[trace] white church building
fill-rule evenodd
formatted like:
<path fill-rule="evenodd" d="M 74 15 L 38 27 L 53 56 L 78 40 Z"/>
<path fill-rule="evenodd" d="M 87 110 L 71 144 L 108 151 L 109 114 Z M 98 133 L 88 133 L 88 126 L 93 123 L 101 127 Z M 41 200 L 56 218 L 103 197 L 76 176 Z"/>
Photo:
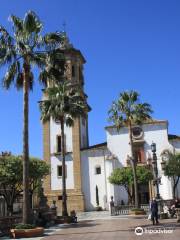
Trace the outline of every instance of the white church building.
<path fill-rule="evenodd" d="M 93 146 L 89 146 L 88 133 L 88 113 L 86 118 L 80 118 L 75 120 L 73 127 L 65 127 L 66 159 L 66 180 L 68 207 L 69 210 L 75 209 L 77 211 L 89 211 L 94 210 L 97 206 L 97 192 L 98 190 L 99 205 L 104 209 L 108 209 L 111 196 L 113 196 L 116 204 L 121 202 L 128 203 L 128 196 L 124 188 L 119 186 L 113 185 L 109 183 L 108 178 L 116 167 L 124 167 L 128 166 L 128 155 L 130 155 L 129 137 L 127 127 L 122 127 L 118 132 L 115 126 L 109 126 L 105 127 L 106 135 L 106 142 L 98 144 Z M 168 134 L 168 122 L 165 120 L 154 120 L 154 121 L 146 123 L 141 126 L 134 126 L 133 133 L 133 138 L 135 153 L 139 165 L 146 165 L 151 163 L 152 157 L 151 146 L 152 142 L 156 143 L 156 148 L 158 172 L 161 183 L 159 187 L 161 199 L 172 199 L 172 182 L 164 174 L 162 167 L 162 152 L 167 149 L 171 151 L 180 152 L 180 137 Z M 55 199 L 59 211 L 61 210 L 62 196 L 62 172 L 61 149 L 61 135 L 60 124 L 51 120 L 43 125 L 44 160 L 50 165 L 51 171 L 44 181 L 44 192 L 50 206 Z M 79 84 L 83 90 L 84 82 L 83 71 L 83 67 L 85 60 L 81 52 L 73 47 L 67 40 L 65 49 L 63 49 L 68 67 L 67 77 L 74 84 Z M 141 203 L 148 203 L 149 199 L 153 197 L 155 193 L 153 184 L 149 183 L 149 185 L 139 186 L 139 196 Z M 180 185 L 177 190 L 180 197 Z"/>

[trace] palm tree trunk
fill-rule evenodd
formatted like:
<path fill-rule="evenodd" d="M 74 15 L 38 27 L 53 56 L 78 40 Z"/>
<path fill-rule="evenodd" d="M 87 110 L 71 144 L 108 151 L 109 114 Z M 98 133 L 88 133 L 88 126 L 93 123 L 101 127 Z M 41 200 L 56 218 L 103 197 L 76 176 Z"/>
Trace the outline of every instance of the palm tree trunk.
<path fill-rule="evenodd" d="M 63 116 L 60 121 L 61 127 L 61 144 L 62 160 L 62 216 L 68 216 L 67 206 L 67 202 L 66 187 L 66 173 L 65 156 L 65 144 L 64 127 L 64 121 Z"/>
<path fill-rule="evenodd" d="M 176 190 L 180 177 L 173 176 L 173 199 L 177 198 L 176 197 Z"/>
<path fill-rule="evenodd" d="M 176 188 L 177 187 L 173 186 L 173 199 L 177 198 L 176 197 Z"/>
<path fill-rule="evenodd" d="M 131 157 L 130 155 L 131 160 L 131 164 L 133 172 L 134 188 L 135 203 L 135 207 L 138 208 L 139 206 L 138 191 L 137 179 L 136 168 L 136 161 L 134 157 L 133 145 L 132 134 L 132 126 L 130 120 L 129 122 L 129 133 L 130 145 Z"/>
<path fill-rule="evenodd" d="M 7 205 L 7 208 L 8 216 L 13 216 L 13 204 L 9 205 Z"/>
<path fill-rule="evenodd" d="M 25 63 L 24 64 L 24 70 L 23 89 L 23 224 L 27 224 L 30 220 L 30 207 L 29 188 L 29 144 L 28 127 L 28 123 L 29 103 L 29 76 L 30 68 L 29 64 Z"/>
<path fill-rule="evenodd" d="M 177 178 L 176 176 L 176 180 L 174 182 L 173 193 L 174 199 L 179 197 L 177 196 L 176 195 L 176 190 L 180 177 L 179 175 Z"/>
<path fill-rule="evenodd" d="M 172 191 L 173 195 L 173 199 L 175 199 L 175 177 L 173 175 L 173 193 Z"/>

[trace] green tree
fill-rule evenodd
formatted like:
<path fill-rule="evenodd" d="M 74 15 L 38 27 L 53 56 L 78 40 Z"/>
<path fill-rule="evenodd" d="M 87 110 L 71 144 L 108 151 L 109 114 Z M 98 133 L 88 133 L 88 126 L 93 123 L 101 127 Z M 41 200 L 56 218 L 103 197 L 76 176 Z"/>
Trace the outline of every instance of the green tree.
<path fill-rule="evenodd" d="M 12 155 L 8 156 L 4 155 L 0 156 L 0 195 L 3 196 L 6 202 L 9 215 L 13 215 L 13 204 L 17 197 L 21 195 L 23 191 L 23 163 L 22 156 L 16 156 Z M 28 190 L 31 194 L 40 186 L 42 178 L 49 174 L 49 169 L 50 169 L 49 165 L 45 162 L 37 158 L 30 158 L 29 173 L 29 183 Z"/>
<path fill-rule="evenodd" d="M 13 204 L 15 200 L 22 192 L 22 170 L 23 172 L 22 165 L 22 160 L 20 157 L 16 156 L 1 156 L 0 159 L 0 195 L 3 196 L 7 205 L 8 216 L 13 214 Z"/>
<path fill-rule="evenodd" d="M 127 192 L 129 197 L 130 202 L 132 203 L 133 201 L 133 192 L 131 192 L 131 188 L 133 184 L 133 174 L 132 169 L 128 167 L 123 167 L 125 168 L 118 168 L 114 169 L 114 170 L 111 174 L 109 178 L 109 182 L 112 184 L 123 186 Z"/>
<path fill-rule="evenodd" d="M 128 167 L 125 167 L 121 168 L 116 168 L 112 173 L 109 178 L 109 182 L 112 184 L 123 186 L 127 192 L 131 203 L 133 202 L 134 196 L 132 191 L 131 193 L 131 189 L 132 187 L 134 182 L 133 179 L 133 173 L 132 168 Z M 153 175 L 150 169 L 144 166 L 137 166 L 136 170 L 137 176 L 137 180 L 138 184 L 146 184 L 151 180 L 153 179 Z"/>
<path fill-rule="evenodd" d="M 24 20 L 12 15 L 11 19 L 13 26 L 13 36 L 11 36 L 5 28 L 1 26 L 0 29 L 0 66 L 7 65 L 8 69 L 3 79 L 3 83 L 4 87 L 8 89 L 13 82 L 18 89 L 23 88 L 23 161 L 23 219 L 23 224 L 28 223 L 29 219 L 30 208 L 29 203 L 29 193 L 28 189 L 29 181 L 29 144 L 28 129 L 29 95 L 29 91 L 33 86 L 33 73 L 31 67 L 35 65 L 40 68 L 44 69 L 46 56 L 46 51 L 50 51 L 51 48 L 55 48 L 61 41 L 61 36 L 57 34 L 53 33 L 49 33 L 44 36 L 41 35 L 42 25 L 37 15 L 32 11 L 30 11 L 25 14 Z"/>
<path fill-rule="evenodd" d="M 41 119 L 44 122 L 48 121 L 51 116 L 53 120 L 60 122 L 61 132 L 61 145 L 62 167 L 62 216 L 68 216 L 67 205 L 66 187 L 65 166 L 65 142 L 64 129 L 64 125 L 71 126 L 73 125 L 75 119 L 81 116 L 85 116 L 88 110 L 88 106 L 85 99 L 82 95 L 79 89 L 74 87 L 73 90 L 70 82 L 69 84 L 68 81 L 62 81 L 55 87 L 50 87 L 45 90 L 45 92 L 47 99 L 41 102 L 40 101 Z"/>
<path fill-rule="evenodd" d="M 134 184 L 135 202 L 135 206 L 138 207 L 139 206 L 138 195 L 138 189 L 136 172 L 136 168 L 137 162 L 134 156 L 133 144 L 132 131 L 132 126 L 135 124 L 141 124 L 151 118 L 150 114 L 152 113 L 151 106 L 147 103 L 140 103 L 139 100 L 139 94 L 135 91 L 129 91 L 131 92 L 126 92 L 120 93 L 119 99 L 118 100 L 113 102 L 112 106 L 108 113 L 109 115 L 109 120 L 114 123 L 118 130 L 119 131 L 122 126 L 127 126 L 129 130 L 130 150 L 130 160 L 133 172 Z"/>
<path fill-rule="evenodd" d="M 173 183 L 173 198 L 177 197 L 176 194 L 177 185 L 178 185 L 180 177 L 180 153 L 173 153 L 169 151 L 165 151 L 168 156 L 167 155 L 168 161 L 165 162 L 164 171 L 164 175 L 167 176 L 172 179 Z"/>
<path fill-rule="evenodd" d="M 30 160 L 30 169 L 29 176 L 30 180 L 29 185 L 30 185 L 29 190 L 30 188 L 32 195 L 34 191 L 41 186 L 41 181 L 44 177 L 48 175 L 50 170 L 50 166 L 44 161 L 41 160 L 37 158 L 31 157 Z"/>

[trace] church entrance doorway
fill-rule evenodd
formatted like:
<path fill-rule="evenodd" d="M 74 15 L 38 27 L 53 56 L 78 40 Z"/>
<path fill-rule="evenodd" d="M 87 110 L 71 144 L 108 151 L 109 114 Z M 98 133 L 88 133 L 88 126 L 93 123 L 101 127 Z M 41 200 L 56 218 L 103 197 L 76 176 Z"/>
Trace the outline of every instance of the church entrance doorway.
<path fill-rule="evenodd" d="M 139 187 L 138 191 L 139 197 L 139 203 L 142 204 L 149 204 L 150 197 L 149 194 L 149 185 L 147 184 L 143 184 L 142 186 L 142 184 L 137 187 Z"/>

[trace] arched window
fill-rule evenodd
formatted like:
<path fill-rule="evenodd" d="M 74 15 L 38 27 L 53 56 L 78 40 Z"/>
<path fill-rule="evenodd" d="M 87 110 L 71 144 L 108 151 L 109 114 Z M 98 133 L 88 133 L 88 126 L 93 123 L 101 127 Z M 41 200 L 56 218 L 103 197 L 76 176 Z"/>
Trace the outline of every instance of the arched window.
<path fill-rule="evenodd" d="M 76 66 L 72 65 L 72 77 L 75 77 L 75 67 Z"/>
<path fill-rule="evenodd" d="M 56 149 L 57 153 L 60 153 L 61 151 L 61 136 L 59 135 L 57 135 L 56 140 Z"/>
<path fill-rule="evenodd" d="M 146 161 L 145 157 L 144 148 L 143 144 L 141 145 L 134 146 L 134 150 L 133 148 L 134 153 L 134 157 L 137 163 L 145 163 Z"/>
<path fill-rule="evenodd" d="M 57 135 L 56 138 L 56 153 L 61 153 L 62 149 L 61 150 L 62 144 L 61 146 L 62 142 L 62 138 L 61 135 Z M 66 150 L 66 136 L 64 133 L 64 142 L 65 152 Z"/>
<path fill-rule="evenodd" d="M 58 178 L 62 178 L 62 165 L 58 165 L 57 168 L 57 174 Z M 67 165 L 65 165 L 65 178 L 67 178 Z"/>
<path fill-rule="evenodd" d="M 95 174 L 97 175 L 101 174 L 101 166 L 99 165 L 98 164 L 95 168 Z"/>

